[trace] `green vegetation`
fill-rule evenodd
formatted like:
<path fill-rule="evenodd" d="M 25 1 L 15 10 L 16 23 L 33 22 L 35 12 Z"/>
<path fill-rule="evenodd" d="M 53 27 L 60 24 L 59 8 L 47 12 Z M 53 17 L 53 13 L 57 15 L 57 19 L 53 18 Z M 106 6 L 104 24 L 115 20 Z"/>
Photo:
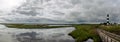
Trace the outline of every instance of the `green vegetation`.
<path fill-rule="evenodd" d="M 10 28 L 14 28 L 27 29 L 35 29 L 48 28 L 53 28 L 66 27 L 71 27 L 69 26 L 49 26 L 44 24 L 42 25 L 43 24 L 39 25 L 35 24 L 37 25 L 32 25 L 20 24 L 6 24 L 6 26 Z"/>
<path fill-rule="evenodd" d="M 108 26 L 102 25 L 98 27 L 102 29 L 110 32 L 113 33 L 120 35 L 120 25 L 110 25 Z"/>
<path fill-rule="evenodd" d="M 97 24 L 93 25 L 85 24 L 87 25 L 74 25 L 76 28 L 76 30 L 69 34 L 72 36 L 72 37 L 76 39 L 76 42 L 82 42 L 90 38 L 91 38 L 95 41 L 93 42 L 101 42 L 100 38 L 96 31 L 96 28 Z"/>

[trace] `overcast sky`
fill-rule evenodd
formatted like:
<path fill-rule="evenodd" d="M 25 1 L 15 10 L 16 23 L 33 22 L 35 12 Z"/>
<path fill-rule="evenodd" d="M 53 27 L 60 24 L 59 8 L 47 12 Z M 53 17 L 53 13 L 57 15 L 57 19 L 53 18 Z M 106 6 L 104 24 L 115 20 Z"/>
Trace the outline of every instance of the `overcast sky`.
<path fill-rule="evenodd" d="M 106 18 L 106 14 L 110 14 L 110 18 L 111 22 L 120 22 L 120 0 L 0 0 L 0 21 L 3 22 L 32 22 L 47 23 L 90 23 L 103 22 L 107 21 L 105 20 Z"/>

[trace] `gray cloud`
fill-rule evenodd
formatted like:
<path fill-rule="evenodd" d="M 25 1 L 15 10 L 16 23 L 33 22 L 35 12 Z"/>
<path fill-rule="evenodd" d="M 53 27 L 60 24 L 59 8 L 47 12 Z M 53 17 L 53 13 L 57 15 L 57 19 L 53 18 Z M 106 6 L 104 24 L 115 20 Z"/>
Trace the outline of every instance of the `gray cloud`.
<path fill-rule="evenodd" d="M 6 15 L 1 18 L 2 20 L 12 22 L 32 22 L 47 23 L 76 23 L 91 22 L 105 22 L 106 14 L 110 14 L 110 18 L 112 22 L 120 22 L 120 14 L 119 16 L 120 12 L 120 0 L 27 0 L 27 2 L 23 3 L 24 4 L 20 6 L 10 13 L 11 14 L 10 16 Z"/>
<path fill-rule="evenodd" d="M 71 3 L 75 5 L 76 4 L 80 4 L 81 2 L 81 0 L 71 0 Z"/>

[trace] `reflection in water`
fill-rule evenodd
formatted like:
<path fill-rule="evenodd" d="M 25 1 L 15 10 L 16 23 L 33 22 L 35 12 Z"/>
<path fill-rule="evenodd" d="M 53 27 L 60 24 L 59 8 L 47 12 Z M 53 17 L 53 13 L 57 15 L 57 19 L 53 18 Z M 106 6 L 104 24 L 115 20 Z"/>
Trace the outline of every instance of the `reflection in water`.
<path fill-rule="evenodd" d="M 17 40 L 21 42 L 40 42 L 41 39 L 40 38 L 36 38 L 37 33 L 35 32 L 25 32 L 27 33 L 22 33 L 18 35 L 16 35 Z"/>
<path fill-rule="evenodd" d="M 0 36 L 0 42 L 75 42 L 75 41 L 71 36 L 67 35 L 74 30 L 76 29 L 73 27 L 60 28 L 48 29 L 21 29 L 9 28 L 5 27 L 2 25 L 0 25 L 0 33 L 1 31 Z"/>
<path fill-rule="evenodd" d="M 94 42 L 93 39 L 87 39 L 89 40 L 85 41 L 86 42 Z"/>

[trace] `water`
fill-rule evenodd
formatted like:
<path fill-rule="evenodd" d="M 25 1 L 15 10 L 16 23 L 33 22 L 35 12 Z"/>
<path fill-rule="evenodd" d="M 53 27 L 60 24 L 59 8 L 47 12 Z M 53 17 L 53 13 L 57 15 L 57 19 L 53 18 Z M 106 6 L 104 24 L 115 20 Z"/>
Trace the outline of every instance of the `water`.
<path fill-rule="evenodd" d="M 18 29 L 12 28 L 8 28 L 3 25 L 0 25 L 0 42 L 75 42 L 75 41 L 71 36 L 67 35 L 74 30 L 76 29 L 73 27 L 60 28 L 48 29 Z"/>
<path fill-rule="evenodd" d="M 87 39 L 89 40 L 85 41 L 86 42 L 94 42 L 93 39 Z"/>

